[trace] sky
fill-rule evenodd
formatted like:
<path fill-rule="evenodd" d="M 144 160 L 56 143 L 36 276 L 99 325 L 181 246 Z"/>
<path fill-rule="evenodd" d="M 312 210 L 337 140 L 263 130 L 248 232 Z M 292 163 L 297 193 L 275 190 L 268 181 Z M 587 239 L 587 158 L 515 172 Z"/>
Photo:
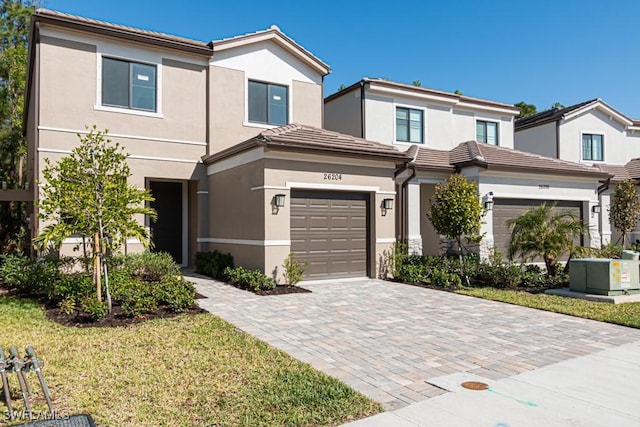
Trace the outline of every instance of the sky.
<path fill-rule="evenodd" d="M 147 0 L 40 0 L 43 7 L 86 17 L 189 38 L 206 42 L 265 29 L 275 24 L 287 35 L 330 66 L 333 72 L 325 78 L 325 96 L 335 92 L 341 84 L 348 86 L 365 77 L 377 77 L 403 83 L 419 80 L 423 87 L 452 92 L 458 90 L 469 96 L 507 103 L 523 101 L 536 105 L 539 112 L 558 102 L 567 106 L 598 97 L 628 117 L 640 119 L 640 0 L 523 0 L 355 1 L 348 0 L 298 1 Z"/>

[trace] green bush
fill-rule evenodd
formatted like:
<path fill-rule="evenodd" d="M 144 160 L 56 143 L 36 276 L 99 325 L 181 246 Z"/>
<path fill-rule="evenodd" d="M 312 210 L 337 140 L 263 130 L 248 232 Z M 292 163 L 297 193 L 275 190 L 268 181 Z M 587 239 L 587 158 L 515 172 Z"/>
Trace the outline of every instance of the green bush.
<path fill-rule="evenodd" d="M 436 268 L 431 269 L 431 273 L 430 280 L 432 285 L 444 288 L 451 289 L 455 289 L 461 286 L 462 282 L 460 276 L 455 273 L 451 273 L 443 269 Z"/>
<path fill-rule="evenodd" d="M 520 285 L 522 276 L 522 271 L 520 266 L 512 263 L 498 264 L 481 263 L 478 266 L 473 277 L 473 283 L 477 286 L 485 286 L 503 289 L 515 289 Z"/>
<path fill-rule="evenodd" d="M 524 288 L 531 289 L 542 289 L 547 287 L 547 283 L 549 279 L 546 274 L 540 266 L 533 264 L 526 264 L 522 272 L 519 286 Z"/>
<path fill-rule="evenodd" d="M 293 286 L 302 280 L 305 271 L 308 263 L 306 261 L 304 262 L 295 261 L 293 257 L 293 253 L 290 253 L 285 260 L 283 266 L 284 271 L 283 272 L 284 278 L 288 285 Z"/>
<path fill-rule="evenodd" d="M 69 297 L 79 301 L 86 296 L 88 296 L 95 293 L 92 276 L 85 273 L 76 273 L 72 274 L 61 274 L 59 278 L 50 282 L 43 283 L 43 289 L 49 299 L 53 301 L 61 301 Z"/>
<path fill-rule="evenodd" d="M 2 263 L 0 267 L 0 280 L 7 288 L 17 290 L 24 293 L 39 294 L 45 292 L 45 286 L 58 280 L 60 276 L 59 266 L 64 262 L 60 260 L 44 258 L 34 259 L 21 255 L 12 254 L 2 256 Z"/>
<path fill-rule="evenodd" d="M 425 264 L 415 264 L 405 263 L 397 269 L 397 279 L 403 282 L 418 283 L 424 282 L 425 280 L 426 267 Z"/>
<path fill-rule="evenodd" d="M 95 296 L 88 297 L 83 298 L 81 305 L 81 310 L 85 313 L 89 315 L 92 320 L 96 321 L 100 319 L 105 317 L 108 313 L 108 307 L 106 303 L 102 301 L 98 301 Z"/>
<path fill-rule="evenodd" d="M 180 268 L 168 253 L 160 252 L 142 252 L 142 253 L 122 255 L 116 255 L 109 261 L 112 269 L 118 270 L 122 270 L 128 273 L 131 277 L 145 281 L 161 281 L 165 276 L 174 275 L 181 275 Z"/>
<path fill-rule="evenodd" d="M 227 267 L 224 272 L 229 283 L 240 288 L 249 289 L 255 292 L 274 289 L 276 285 L 275 281 L 270 277 L 258 270 L 248 270 L 241 267 L 232 268 Z"/>
<path fill-rule="evenodd" d="M 219 280 L 225 280 L 225 276 L 224 272 L 227 267 L 234 268 L 233 256 L 229 253 L 224 254 L 216 250 L 212 252 L 197 252 L 195 258 L 195 265 L 197 273 L 209 276 Z"/>
<path fill-rule="evenodd" d="M 158 308 L 158 304 L 156 296 L 154 294 L 154 282 L 149 282 L 136 280 L 134 281 L 128 282 L 127 287 L 121 290 L 119 296 L 120 300 L 119 302 L 124 315 L 128 317 L 138 317 L 142 315 L 156 311 Z"/>
<path fill-rule="evenodd" d="M 172 311 L 178 313 L 186 312 L 194 304 L 196 292 L 194 284 L 186 280 L 181 276 L 166 276 L 163 280 L 155 283 L 155 293 L 158 303 L 165 305 Z"/>

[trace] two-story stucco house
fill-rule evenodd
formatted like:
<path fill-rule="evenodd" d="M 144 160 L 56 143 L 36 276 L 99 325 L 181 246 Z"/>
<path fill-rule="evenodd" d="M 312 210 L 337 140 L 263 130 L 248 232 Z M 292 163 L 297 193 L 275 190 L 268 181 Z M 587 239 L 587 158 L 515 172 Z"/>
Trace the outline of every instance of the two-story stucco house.
<path fill-rule="evenodd" d="M 154 223 L 139 217 L 150 229 L 156 250 L 168 251 L 179 262 L 187 266 L 197 251 L 216 249 L 233 254 L 236 264 L 277 274 L 289 252 L 308 263 L 307 278 L 377 276 L 376 262 L 395 240 L 396 217 L 394 172 L 407 161 L 407 155 L 394 147 L 323 129 L 323 77 L 331 71 L 327 65 L 276 28 L 207 43 L 40 9 L 33 15 L 29 57 L 25 128 L 28 141 L 32 181 L 40 181 L 45 157 L 54 162 L 69 153 L 90 126 L 109 130 L 109 137 L 127 149 L 132 184 L 152 190 L 159 221 Z M 141 251 L 140 243 L 132 239 L 126 243 L 129 251 Z M 35 235 L 41 227 L 35 211 L 32 217 L 32 231 Z M 80 239 L 66 239 L 64 251 L 79 243 Z M 40 197 L 36 188 L 33 199 Z"/>
<path fill-rule="evenodd" d="M 377 79 L 364 79 L 325 99 L 325 127 L 406 150 L 412 160 L 397 175 L 400 223 L 399 238 L 407 242 L 413 251 L 436 255 L 442 248 L 442 242 L 427 218 L 428 200 L 434 193 L 435 185 L 453 173 L 458 172 L 478 182 L 480 195 L 488 209 L 482 229 L 484 237 L 480 250 L 485 256 L 495 247 L 506 255 L 510 235 L 507 222 L 527 209 L 544 203 L 556 203 L 556 209 L 569 210 L 588 223 L 592 229 L 598 229 L 598 216 L 591 214 L 598 202 L 598 185 L 609 176 L 608 172 L 592 166 L 574 162 L 555 159 L 543 154 L 533 154 L 514 149 L 514 119 L 520 110 L 511 105 Z M 583 244 L 599 246 L 600 238 L 596 232 Z"/>
<path fill-rule="evenodd" d="M 514 128 L 515 132 L 515 147 L 520 150 L 578 163 L 593 165 L 613 175 L 611 181 L 600 187 L 599 193 L 600 201 L 600 223 L 599 232 L 604 243 L 611 241 L 619 241 L 620 233 L 611 227 L 608 218 L 610 198 L 617 181 L 630 178 L 638 180 L 637 162 L 640 157 L 640 121 L 631 119 L 613 108 L 600 99 L 593 99 L 572 106 L 547 110 L 534 115 L 516 120 Z M 640 238 L 640 233 L 636 230 L 632 235 L 632 239 Z"/>

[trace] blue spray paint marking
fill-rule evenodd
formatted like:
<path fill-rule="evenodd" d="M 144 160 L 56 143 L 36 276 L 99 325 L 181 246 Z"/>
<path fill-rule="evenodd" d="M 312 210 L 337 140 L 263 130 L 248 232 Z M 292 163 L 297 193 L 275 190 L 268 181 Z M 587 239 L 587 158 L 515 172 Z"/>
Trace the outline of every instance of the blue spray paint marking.
<path fill-rule="evenodd" d="M 487 390 L 499 396 L 507 398 L 522 404 L 533 407 L 537 407 L 537 404 L 533 402 L 519 399 L 499 392 L 490 387 Z"/>

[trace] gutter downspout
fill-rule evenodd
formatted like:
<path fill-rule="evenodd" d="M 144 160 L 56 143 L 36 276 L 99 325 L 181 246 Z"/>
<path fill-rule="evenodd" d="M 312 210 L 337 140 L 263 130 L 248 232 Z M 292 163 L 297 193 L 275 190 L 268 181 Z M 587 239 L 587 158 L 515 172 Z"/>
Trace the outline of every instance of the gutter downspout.
<path fill-rule="evenodd" d="M 399 215 L 396 232 L 397 236 L 396 240 L 402 243 L 408 243 L 408 202 L 407 191 L 408 183 L 416 176 L 415 163 L 412 161 L 405 163 L 403 168 L 398 171 L 395 175 L 394 182 L 395 180 L 399 200 L 396 202 L 399 209 Z"/>
<path fill-rule="evenodd" d="M 560 120 L 558 120 L 554 123 L 556 123 L 556 127 L 555 131 L 556 135 L 556 158 L 560 159 Z"/>
<path fill-rule="evenodd" d="M 361 80 L 360 87 L 361 111 L 361 118 L 360 116 L 361 124 L 360 122 L 361 128 L 361 137 L 362 139 L 366 139 L 365 130 L 365 82 Z"/>

